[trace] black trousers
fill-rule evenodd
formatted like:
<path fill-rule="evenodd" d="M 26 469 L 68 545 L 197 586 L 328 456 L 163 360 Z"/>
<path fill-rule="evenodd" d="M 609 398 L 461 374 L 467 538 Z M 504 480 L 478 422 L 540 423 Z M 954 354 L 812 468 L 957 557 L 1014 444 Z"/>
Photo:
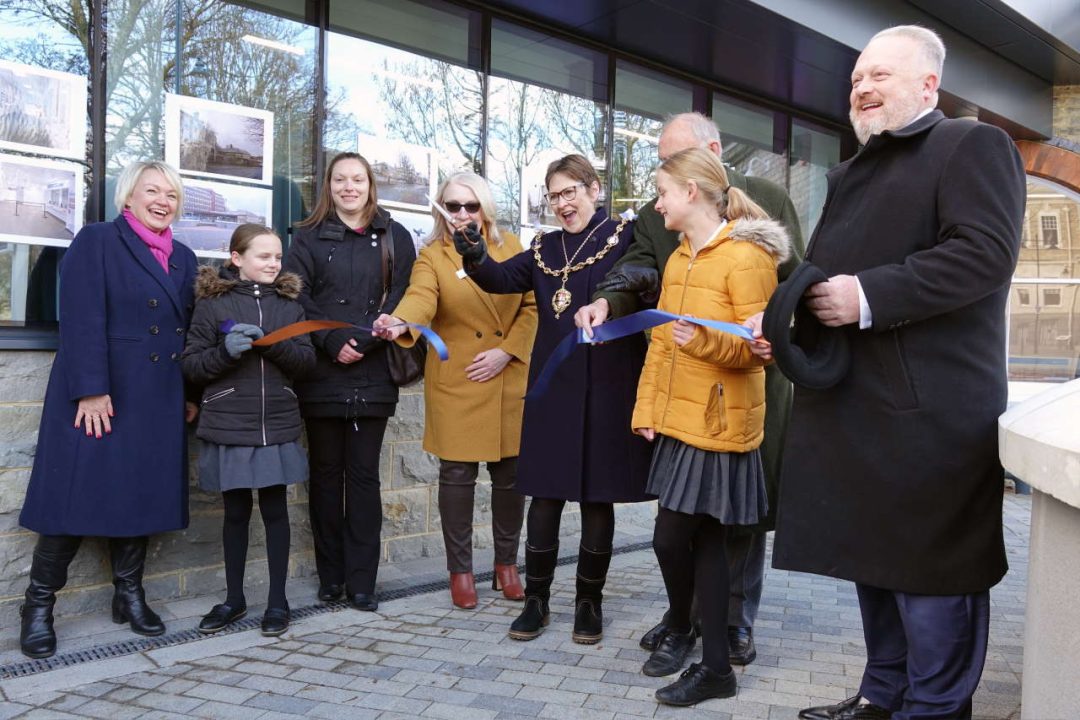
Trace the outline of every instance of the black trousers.
<path fill-rule="evenodd" d="M 335 418 L 310 418 L 306 420 L 309 466 L 309 507 L 317 570 L 321 585 L 345 585 L 348 593 L 374 593 L 380 555 L 382 514 L 379 469 L 380 453 L 388 417 L 362 417 L 354 420 Z"/>

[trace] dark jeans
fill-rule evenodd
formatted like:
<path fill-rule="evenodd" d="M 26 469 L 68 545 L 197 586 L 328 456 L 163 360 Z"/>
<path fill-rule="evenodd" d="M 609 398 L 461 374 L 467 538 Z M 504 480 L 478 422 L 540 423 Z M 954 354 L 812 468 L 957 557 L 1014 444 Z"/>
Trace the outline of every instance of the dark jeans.
<path fill-rule="evenodd" d="M 474 494 L 480 463 L 440 460 L 438 504 L 449 573 L 473 572 L 472 549 Z M 525 498 L 514 490 L 516 478 L 517 456 L 486 463 L 491 479 L 492 532 L 495 564 L 502 565 L 516 564 L 524 510 Z"/>
<path fill-rule="evenodd" d="M 753 627 L 757 616 L 762 594 L 765 570 L 766 548 L 766 533 L 727 532 L 725 540 L 725 549 L 729 571 L 730 595 L 727 624 L 732 627 Z"/>
<path fill-rule="evenodd" d="M 362 417 L 354 420 L 331 418 L 308 418 L 306 422 L 309 455 L 309 507 L 317 570 L 321 585 L 345 585 L 348 593 L 374 593 L 380 555 L 382 514 L 379 472 L 380 453 L 388 417 Z"/>

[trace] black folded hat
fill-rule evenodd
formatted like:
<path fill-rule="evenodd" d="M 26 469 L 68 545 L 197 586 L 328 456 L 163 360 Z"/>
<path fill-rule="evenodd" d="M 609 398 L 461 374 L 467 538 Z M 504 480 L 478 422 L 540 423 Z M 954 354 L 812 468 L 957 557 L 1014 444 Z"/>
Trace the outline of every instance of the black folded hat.
<path fill-rule="evenodd" d="M 811 285 L 829 280 L 824 271 L 812 263 L 803 261 L 774 292 L 764 312 L 762 331 L 765 338 L 771 343 L 774 360 L 783 374 L 796 384 L 810 389 L 823 390 L 836 385 L 848 372 L 851 360 L 846 331 L 841 327 L 829 327 L 819 323 L 810 311 L 800 306 L 805 292 Z M 796 316 L 799 337 L 813 339 L 813 351 L 809 354 L 792 339 L 792 318 Z"/>

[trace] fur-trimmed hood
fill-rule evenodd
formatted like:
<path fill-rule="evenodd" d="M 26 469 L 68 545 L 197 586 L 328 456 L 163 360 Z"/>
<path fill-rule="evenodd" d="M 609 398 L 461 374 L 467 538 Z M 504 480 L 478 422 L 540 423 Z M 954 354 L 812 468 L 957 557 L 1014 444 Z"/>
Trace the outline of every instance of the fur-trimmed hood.
<path fill-rule="evenodd" d="M 792 251 L 790 238 L 786 229 L 777 221 L 770 219 L 757 219 L 744 218 L 734 221 L 729 237 L 733 241 L 741 241 L 753 243 L 763 249 L 775 258 L 778 265 L 789 259 Z"/>
<path fill-rule="evenodd" d="M 236 270 L 230 266 L 223 266 L 219 268 L 204 265 L 199 268 L 195 283 L 195 293 L 196 299 L 201 299 L 217 297 L 227 294 L 238 287 L 252 284 L 240 279 Z M 295 273 L 282 271 L 271 285 L 277 294 L 285 299 L 296 300 L 302 291 L 302 279 Z"/>

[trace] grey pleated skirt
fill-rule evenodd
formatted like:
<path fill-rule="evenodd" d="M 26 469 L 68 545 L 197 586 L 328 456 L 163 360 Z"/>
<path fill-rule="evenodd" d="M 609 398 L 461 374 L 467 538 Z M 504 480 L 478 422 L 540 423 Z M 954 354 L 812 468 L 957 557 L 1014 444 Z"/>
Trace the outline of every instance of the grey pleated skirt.
<path fill-rule="evenodd" d="M 202 441 L 199 459 L 199 485 L 202 490 L 210 492 L 222 492 L 238 489 L 254 489 L 278 485 L 287 485 L 305 481 L 308 476 L 308 466 L 305 453 L 299 441 L 259 447 L 223 445 Z"/>
<path fill-rule="evenodd" d="M 663 435 L 657 435 L 646 492 L 657 497 L 660 506 L 668 510 L 688 514 L 703 514 L 712 516 L 722 523 L 732 525 L 754 525 L 769 512 L 764 472 L 759 449 L 744 453 L 707 451 L 696 448 L 676 439 Z"/>

